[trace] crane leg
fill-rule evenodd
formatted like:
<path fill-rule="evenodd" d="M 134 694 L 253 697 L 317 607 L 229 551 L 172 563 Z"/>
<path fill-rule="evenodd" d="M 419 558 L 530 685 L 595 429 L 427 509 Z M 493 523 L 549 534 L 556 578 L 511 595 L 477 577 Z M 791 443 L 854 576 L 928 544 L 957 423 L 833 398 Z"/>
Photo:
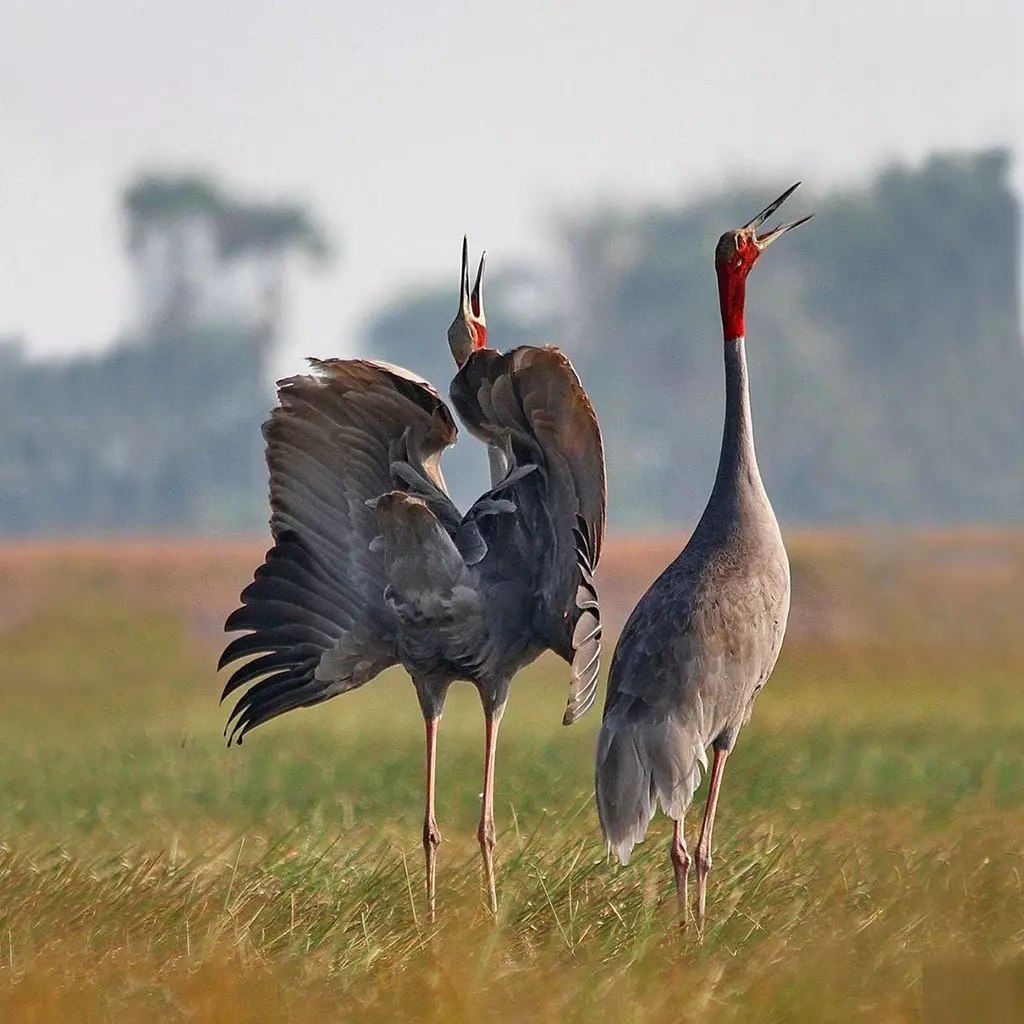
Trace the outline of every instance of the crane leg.
<path fill-rule="evenodd" d="M 706 893 L 707 877 L 712 864 L 711 850 L 713 826 L 724 767 L 729 751 L 715 748 L 710 776 L 708 798 L 695 856 L 698 887 L 698 905 L 697 918 L 699 931 L 703 934 L 706 912 Z"/>
<path fill-rule="evenodd" d="M 488 892 L 489 904 L 492 913 L 497 914 L 497 903 L 493 861 L 493 852 L 495 845 L 495 831 L 493 809 L 494 775 L 497 734 L 502 714 L 503 707 L 495 711 L 485 713 L 485 748 L 484 787 L 481 819 L 478 831 L 478 836 L 483 862 L 485 880 Z"/>
<path fill-rule="evenodd" d="M 426 806 L 423 831 L 423 843 L 426 865 L 426 886 L 429 916 L 431 924 L 435 923 L 435 901 L 436 851 L 442 840 L 435 818 L 435 782 L 437 725 L 440 717 L 426 717 Z"/>
<path fill-rule="evenodd" d="M 680 915 L 680 927 L 686 929 L 689 915 L 688 902 L 688 874 L 691 864 L 691 859 L 685 843 L 683 817 L 674 822 L 674 831 L 670 849 L 670 856 L 674 871 L 677 896 Z"/>

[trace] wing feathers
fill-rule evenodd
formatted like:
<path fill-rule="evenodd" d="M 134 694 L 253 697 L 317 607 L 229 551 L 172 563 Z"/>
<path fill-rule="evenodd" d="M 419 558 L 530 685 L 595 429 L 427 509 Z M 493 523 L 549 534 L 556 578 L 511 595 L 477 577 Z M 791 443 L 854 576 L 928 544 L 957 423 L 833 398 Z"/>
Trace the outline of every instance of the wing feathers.
<path fill-rule="evenodd" d="M 266 653 L 251 660 L 235 670 L 224 689 L 222 699 L 244 684 L 254 679 L 267 674 L 273 670 L 302 662 L 302 645 L 296 645 L 288 649 Z M 311 668 L 318 661 L 321 654 L 320 648 L 314 645 L 306 645 L 307 659 Z"/>
<path fill-rule="evenodd" d="M 314 372 L 279 382 L 279 404 L 263 427 L 270 481 L 272 548 L 241 596 L 241 606 L 228 617 L 225 629 L 248 631 L 227 644 L 218 667 L 255 655 L 233 672 L 224 689 L 225 697 L 248 684 L 231 713 L 226 731 L 230 742 L 240 742 L 248 730 L 293 708 L 309 706 L 367 681 L 396 660 L 392 628 L 383 598 L 385 582 L 382 554 L 370 548 L 378 530 L 373 512 L 364 503 L 395 487 L 392 471 L 393 453 L 400 452 L 416 476 L 431 483 L 446 497 L 438 463 L 440 453 L 455 440 L 454 420 L 435 390 L 403 369 L 361 360 L 310 361 Z"/>
<path fill-rule="evenodd" d="M 573 722 L 593 704 L 599 670 L 600 616 L 593 572 L 599 557 L 605 522 L 606 489 L 603 444 L 596 416 L 569 360 L 557 349 L 524 346 L 503 355 L 487 348 L 473 353 L 451 383 L 451 398 L 460 416 L 475 436 L 513 455 L 512 477 L 528 463 L 538 467 L 533 475 L 509 487 L 509 496 L 516 506 L 521 565 L 531 566 L 538 601 L 535 616 L 537 634 L 553 649 L 572 663 L 573 670 L 564 722 Z"/>

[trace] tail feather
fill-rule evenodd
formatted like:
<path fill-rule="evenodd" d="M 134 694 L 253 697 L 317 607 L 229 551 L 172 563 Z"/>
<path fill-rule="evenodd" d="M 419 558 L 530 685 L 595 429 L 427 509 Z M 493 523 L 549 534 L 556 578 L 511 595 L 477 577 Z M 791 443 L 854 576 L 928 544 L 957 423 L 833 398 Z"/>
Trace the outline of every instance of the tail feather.
<path fill-rule="evenodd" d="M 689 807 L 707 764 L 707 755 L 696 732 L 670 717 L 657 722 L 631 721 L 613 714 L 605 718 L 598 740 L 596 767 L 596 798 L 600 824 L 609 848 L 624 865 L 628 863 L 635 844 L 642 841 L 659 802 L 666 814 L 678 821 Z"/>
<path fill-rule="evenodd" d="M 599 734 L 596 773 L 596 798 L 600 824 L 609 848 L 623 864 L 628 864 L 633 846 L 643 838 L 656 808 L 657 796 L 649 761 L 642 750 L 641 727 L 627 724 L 617 729 L 606 720 Z"/>

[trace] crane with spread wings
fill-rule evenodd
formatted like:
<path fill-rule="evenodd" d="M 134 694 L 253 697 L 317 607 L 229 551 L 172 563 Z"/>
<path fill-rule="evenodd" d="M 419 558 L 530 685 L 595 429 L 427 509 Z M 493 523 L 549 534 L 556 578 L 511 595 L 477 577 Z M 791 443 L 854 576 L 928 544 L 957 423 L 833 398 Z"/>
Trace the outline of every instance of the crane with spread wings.
<path fill-rule="evenodd" d="M 594 575 L 605 527 L 606 487 L 602 438 L 594 410 L 568 358 L 554 347 L 523 346 L 503 354 L 487 347 L 482 294 L 483 259 L 471 291 L 464 241 L 459 310 L 448 335 L 458 368 L 451 399 L 470 432 L 489 445 L 492 485 L 463 515 L 450 500 L 440 466 L 440 456 L 457 438 L 451 411 L 433 387 L 400 367 L 364 359 L 311 360 L 312 372 L 280 381 L 277 406 L 263 428 L 270 481 L 272 547 L 224 628 L 244 632 L 223 651 L 220 667 L 245 659 L 225 685 L 223 697 L 242 690 L 225 729 L 230 741 L 240 742 L 251 729 L 293 708 L 308 707 L 365 684 L 389 666 L 401 664 L 412 678 L 426 725 L 426 806 L 423 831 L 428 905 L 434 915 L 436 850 L 441 839 L 433 813 L 437 727 L 450 683 L 466 679 L 478 688 L 485 717 L 484 784 L 479 839 L 490 906 L 495 912 L 493 795 L 496 739 L 512 678 L 548 648 L 572 666 L 564 724 L 571 724 L 592 705 L 596 693 L 601 637 L 600 613 Z"/>

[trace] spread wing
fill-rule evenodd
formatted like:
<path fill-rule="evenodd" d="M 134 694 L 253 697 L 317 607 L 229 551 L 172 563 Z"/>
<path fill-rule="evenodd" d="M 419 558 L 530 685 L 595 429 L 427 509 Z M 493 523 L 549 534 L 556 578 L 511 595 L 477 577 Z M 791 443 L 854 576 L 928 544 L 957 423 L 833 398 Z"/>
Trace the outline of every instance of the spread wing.
<path fill-rule="evenodd" d="M 486 348 L 473 353 L 452 382 L 451 397 L 456 410 L 474 435 L 509 453 L 513 469 L 534 463 L 538 469 L 515 483 L 513 499 L 520 512 L 517 542 L 533 574 L 539 605 L 535 620 L 544 642 L 572 664 L 572 678 L 564 722 L 570 725 L 590 707 L 596 694 L 601 636 L 599 604 L 593 574 L 600 555 L 606 516 L 606 483 L 602 437 L 594 410 L 568 358 L 556 348 L 525 346 L 504 354 Z"/>
<path fill-rule="evenodd" d="M 404 484 L 392 471 L 397 464 L 411 468 L 440 495 L 447 495 L 439 464 L 441 452 L 455 441 L 457 431 L 448 408 L 433 387 L 399 367 L 363 360 L 312 361 L 313 373 L 284 379 L 278 386 L 279 404 L 263 427 L 270 480 L 271 530 L 274 544 L 241 597 L 242 605 L 226 620 L 226 631 L 247 631 L 224 649 L 219 668 L 254 654 L 259 656 L 237 668 L 225 686 L 222 699 L 246 684 L 253 683 L 237 702 L 228 721 L 229 741 L 240 742 L 248 730 L 292 708 L 310 706 L 361 685 L 396 662 L 393 634 L 383 601 L 385 582 L 382 552 L 373 542 L 379 528 L 367 501 Z"/>

